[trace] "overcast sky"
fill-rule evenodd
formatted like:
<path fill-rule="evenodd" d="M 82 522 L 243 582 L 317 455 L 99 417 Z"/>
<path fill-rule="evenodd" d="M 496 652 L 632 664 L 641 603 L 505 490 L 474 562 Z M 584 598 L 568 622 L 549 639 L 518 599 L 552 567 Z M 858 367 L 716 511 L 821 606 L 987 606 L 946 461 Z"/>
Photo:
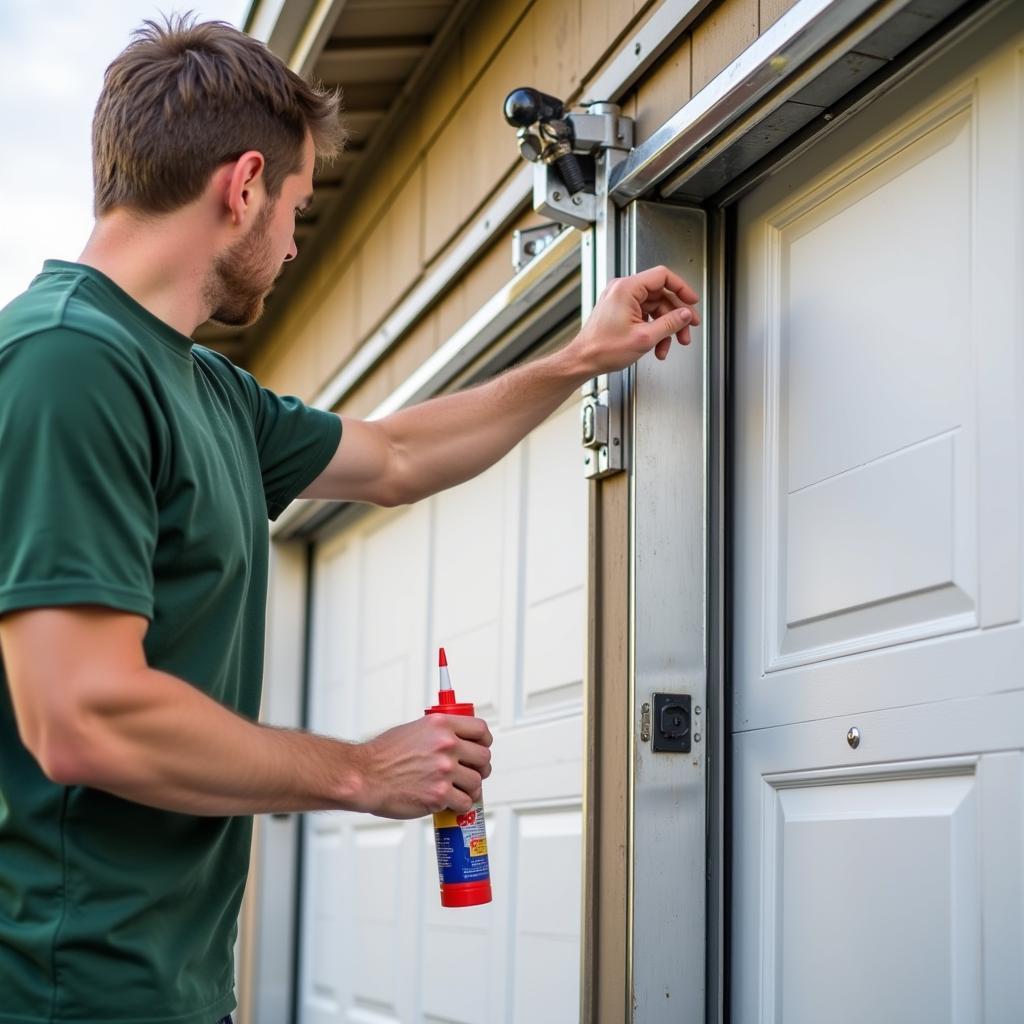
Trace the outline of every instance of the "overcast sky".
<path fill-rule="evenodd" d="M 91 120 L 105 68 L 128 41 L 130 33 L 143 19 L 167 12 L 192 10 L 204 18 L 214 18 L 240 25 L 252 0 L 149 0 L 21 0 L 0 0 L 0 287 L 0 308 L 25 288 L 47 258 L 76 259 L 93 227 L 90 141 Z"/>

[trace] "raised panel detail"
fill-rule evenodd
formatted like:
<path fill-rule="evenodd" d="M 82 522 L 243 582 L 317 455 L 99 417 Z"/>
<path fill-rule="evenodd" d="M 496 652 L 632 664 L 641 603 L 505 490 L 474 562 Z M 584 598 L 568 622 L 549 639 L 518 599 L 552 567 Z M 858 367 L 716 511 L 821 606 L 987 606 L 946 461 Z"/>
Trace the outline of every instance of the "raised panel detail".
<path fill-rule="evenodd" d="M 971 364 L 969 337 L 972 184 L 971 179 L 973 106 L 968 92 L 888 140 L 862 160 L 772 220 L 779 233 L 779 278 L 784 405 L 787 490 L 797 490 L 961 425 L 970 414 L 963 401 L 970 395 L 964 376 Z"/>
<path fill-rule="evenodd" d="M 339 930 L 342 925 L 340 880 L 343 875 L 341 859 L 343 855 L 340 828 L 328 828 L 311 831 L 311 883 L 317 887 L 321 897 L 312 913 L 312 919 L 309 923 L 313 959 L 309 966 L 310 999 L 323 1009 L 336 1012 L 339 1005 L 340 994 L 337 988 L 339 977 L 331 958 L 331 951 L 338 949 L 340 937 Z"/>
<path fill-rule="evenodd" d="M 981 929 L 978 799 L 973 765 L 954 765 L 947 774 L 926 765 L 913 772 L 895 768 L 867 770 L 861 777 L 824 772 L 789 783 L 785 776 L 765 779 L 763 892 L 769 894 L 762 935 L 765 1020 L 798 1024 L 857 1024 L 865 1020 L 951 1022 L 979 1019 L 981 1003 L 980 945 Z"/>
<path fill-rule="evenodd" d="M 786 593 L 781 651 L 840 653 L 850 647 L 849 635 L 874 635 L 876 641 L 900 637 L 906 629 L 919 636 L 925 622 L 937 622 L 936 630 L 946 632 L 958 621 L 964 627 L 976 624 L 975 600 L 958 581 L 955 526 L 951 496 L 955 488 L 954 437 L 948 435 L 790 495 L 784 573 Z"/>
<path fill-rule="evenodd" d="M 970 311 L 974 92 L 961 90 L 773 214 L 765 223 L 767 286 L 765 441 L 766 667 L 770 671 L 977 625 L 977 431 L 973 395 Z M 950 294 L 949 281 L 960 283 L 955 300 Z"/>
<path fill-rule="evenodd" d="M 574 1021 L 578 1020 L 580 896 L 579 879 L 580 861 L 581 814 L 578 807 L 570 809 L 523 811 L 517 815 L 515 826 L 515 856 L 517 868 L 515 913 L 515 963 L 512 971 L 513 1011 L 511 1020 L 519 1024 L 534 1024 L 539 1021 Z"/>
<path fill-rule="evenodd" d="M 352 830 L 354 841 L 354 877 L 346 898 L 356 906 L 354 925 L 358 938 L 354 945 L 355 959 L 351 982 L 354 1006 L 397 1017 L 400 993 L 405 989 L 404 968 L 398 961 L 401 948 L 400 932 L 414 925 L 415 908 L 400 905 L 398 881 L 402 876 L 402 848 L 410 833 L 404 825 L 365 825 L 361 823 Z"/>
<path fill-rule="evenodd" d="M 435 564 L 432 579 L 433 634 L 441 642 L 459 651 L 453 682 L 457 691 L 461 682 L 471 691 L 479 714 L 490 717 L 497 708 L 501 671 L 501 620 L 506 583 L 504 570 L 507 546 L 514 544 L 514 509 L 509 507 L 506 492 L 507 466 L 501 464 L 459 488 L 439 494 L 435 500 L 434 517 Z"/>
<path fill-rule="evenodd" d="M 427 571 L 429 550 L 428 513 L 426 506 L 415 506 L 396 515 L 384 516 L 380 525 L 368 535 L 362 550 L 360 592 L 363 624 L 358 673 L 353 686 L 356 704 L 355 727 L 356 739 L 386 730 L 401 719 L 417 712 L 428 667 L 423 646 L 423 608 L 427 598 Z"/>
<path fill-rule="evenodd" d="M 583 653 L 585 648 L 586 504 L 586 483 L 581 474 L 577 432 L 578 407 L 570 406 L 539 427 L 524 443 L 524 481 L 525 501 L 523 531 L 525 573 L 523 587 L 523 648 L 521 678 L 521 711 L 530 714 L 559 705 L 579 703 L 582 696 Z"/>

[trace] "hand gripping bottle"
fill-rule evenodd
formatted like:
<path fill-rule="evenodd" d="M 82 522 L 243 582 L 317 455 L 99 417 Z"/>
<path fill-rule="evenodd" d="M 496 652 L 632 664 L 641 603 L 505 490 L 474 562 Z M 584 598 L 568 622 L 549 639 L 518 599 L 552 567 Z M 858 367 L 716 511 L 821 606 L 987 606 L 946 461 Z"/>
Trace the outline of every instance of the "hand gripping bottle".
<path fill-rule="evenodd" d="M 433 815 L 435 844 L 439 875 L 441 902 L 443 907 L 465 907 L 488 903 L 492 901 L 484 811 L 482 797 L 467 813 L 461 814 L 446 810 Z M 425 714 L 475 715 L 474 705 L 470 703 L 458 703 L 451 686 L 445 651 L 441 648 L 439 654 L 440 685 L 437 704 L 425 710 Z"/>

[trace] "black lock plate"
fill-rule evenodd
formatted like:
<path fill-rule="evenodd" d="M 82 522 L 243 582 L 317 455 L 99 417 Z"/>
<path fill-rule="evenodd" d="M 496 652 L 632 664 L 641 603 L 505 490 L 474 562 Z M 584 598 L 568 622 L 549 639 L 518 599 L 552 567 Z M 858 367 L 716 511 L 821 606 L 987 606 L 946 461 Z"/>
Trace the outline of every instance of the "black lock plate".
<path fill-rule="evenodd" d="M 691 695 L 685 694 L 653 693 L 652 698 L 652 750 L 657 751 L 689 753 L 691 748 Z"/>

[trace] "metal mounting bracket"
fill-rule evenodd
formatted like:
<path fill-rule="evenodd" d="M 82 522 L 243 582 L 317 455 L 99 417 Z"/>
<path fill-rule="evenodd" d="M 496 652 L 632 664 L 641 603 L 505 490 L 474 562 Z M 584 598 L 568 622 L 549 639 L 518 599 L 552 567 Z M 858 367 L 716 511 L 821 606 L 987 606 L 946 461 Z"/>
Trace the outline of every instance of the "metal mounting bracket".
<path fill-rule="evenodd" d="M 598 200 L 594 183 L 572 195 L 553 164 L 539 161 L 534 163 L 533 204 L 536 211 L 553 220 L 583 230 L 596 223 Z M 610 103 L 595 103 L 590 105 L 587 113 L 569 113 L 566 118 L 571 126 L 573 135 L 572 153 L 583 157 L 596 158 L 600 153 L 612 150 L 627 154 L 633 145 L 634 123 L 632 119 L 621 115 L 618 105 Z"/>

